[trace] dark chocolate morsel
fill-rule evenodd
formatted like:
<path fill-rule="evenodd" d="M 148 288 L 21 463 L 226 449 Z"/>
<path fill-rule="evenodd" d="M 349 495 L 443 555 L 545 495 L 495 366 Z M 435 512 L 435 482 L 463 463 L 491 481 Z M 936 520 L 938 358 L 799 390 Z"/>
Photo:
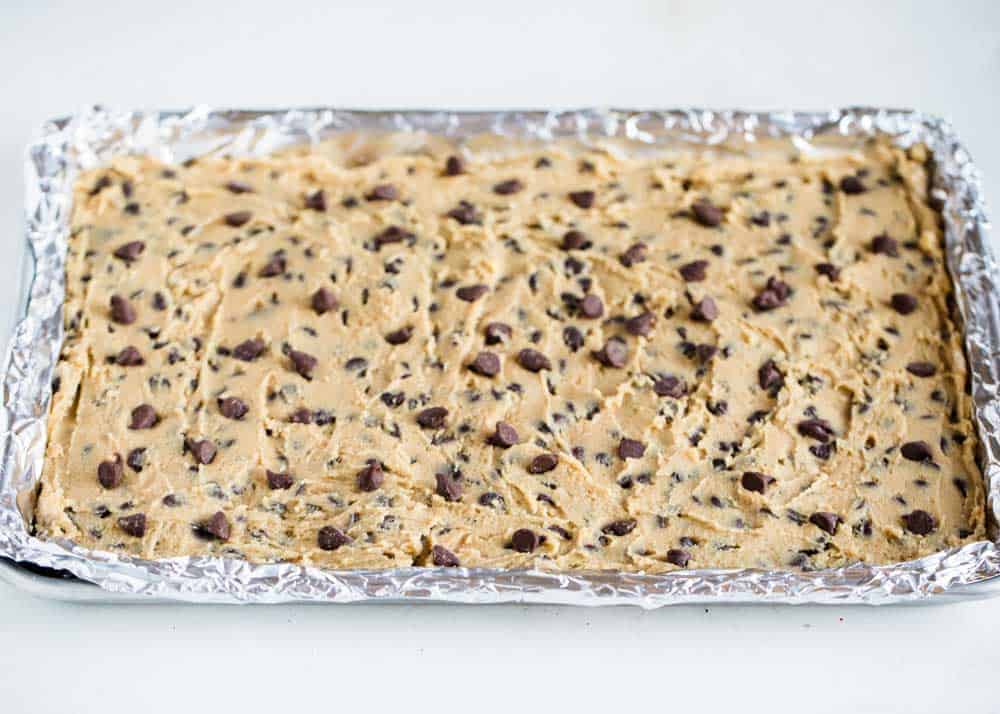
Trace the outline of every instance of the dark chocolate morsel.
<path fill-rule="evenodd" d="M 436 485 L 436 494 L 440 496 L 447 501 L 454 502 L 461 500 L 462 492 L 462 487 L 458 477 L 447 473 L 435 473 Z"/>
<path fill-rule="evenodd" d="M 119 324 L 128 325 L 134 323 L 137 318 L 136 310 L 126 298 L 116 294 L 110 298 L 110 314 L 112 321 Z"/>
<path fill-rule="evenodd" d="M 201 440 L 189 440 L 187 444 L 189 450 L 199 464 L 206 465 L 211 464 L 217 453 L 217 448 L 214 442 L 208 439 Z"/>
<path fill-rule="evenodd" d="M 251 220 L 253 214 L 249 211 L 239 211 L 224 215 L 224 221 L 227 226 L 237 228 L 243 226 Z"/>
<path fill-rule="evenodd" d="M 687 392 L 687 387 L 683 380 L 673 376 L 668 375 L 657 379 L 654 383 L 653 388 L 655 393 L 659 396 L 664 396 L 678 399 L 684 396 Z"/>
<path fill-rule="evenodd" d="M 581 209 L 588 209 L 593 206 L 595 198 L 595 192 L 590 190 L 581 190 L 568 193 L 568 196 L 571 202 Z"/>
<path fill-rule="evenodd" d="M 525 348 L 520 350 L 517 356 L 517 361 L 520 366 L 529 371 L 534 372 L 551 369 L 551 362 L 545 355 L 538 351 L 530 348 Z"/>
<path fill-rule="evenodd" d="M 917 300 L 912 295 L 905 293 L 896 293 L 891 296 L 890 302 L 893 309 L 898 313 L 902 315 L 908 315 L 916 311 L 918 304 Z"/>
<path fill-rule="evenodd" d="M 527 471 L 532 474 L 539 474 L 546 473 L 555 469 L 558 464 L 558 456 L 551 453 L 546 453 L 535 456 L 529 463 L 527 467 Z"/>
<path fill-rule="evenodd" d="M 643 442 L 629 438 L 622 438 L 618 447 L 618 454 L 621 459 L 636 459 L 641 458 L 645 454 L 646 446 Z"/>
<path fill-rule="evenodd" d="M 623 536 L 632 532 L 637 524 L 637 520 L 629 518 L 611 522 L 601 528 L 601 532 L 606 535 Z"/>
<path fill-rule="evenodd" d="M 510 179 L 494 185 L 493 190 L 497 195 L 509 195 L 517 193 L 523 189 L 523 185 L 519 179 Z"/>
<path fill-rule="evenodd" d="M 809 522 L 827 533 L 831 535 L 835 534 L 842 519 L 839 515 L 829 512 L 815 512 L 809 517 Z"/>
<path fill-rule="evenodd" d="M 373 460 L 357 473 L 357 481 L 359 489 L 366 492 L 372 492 L 377 490 L 383 485 L 385 478 L 381 463 L 375 460 Z"/>
<path fill-rule="evenodd" d="M 604 312 L 604 308 L 603 301 L 596 294 L 586 294 L 579 304 L 579 311 L 582 316 L 586 318 L 595 319 L 601 317 Z"/>
<path fill-rule="evenodd" d="M 591 247 L 592 243 L 584 233 L 578 230 L 569 230 L 564 235 L 560 247 L 563 251 L 576 250 L 585 250 Z"/>
<path fill-rule="evenodd" d="M 467 302 L 474 302 L 489 292 L 488 286 L 480 284 L 475 285 L 465 286 L 456 289 L 456 296 L 460 299 Z"/>
<path fill-rule="evenodd" d="M 892 257 L 899 257 L 899 242 L 884 233 L 874 237 L 871 242 L 871 253 L 880 254 Z"/>
<path fill-rule="evenodd" d="M 691 319 L 700 322 L 713 322 L 719 315 L 719 310 L 716 303 L 712 297 L 707 296 L 695 304 L 691 312 Z"/>
<path fill-rule="evenodd" d="M 460 156 L 452 155 L 446 159 L 443 175 L 448 176 L 455 176 L 463 174 L 465 171 L 465 162 Z"/>
<path fill-rule="evenodd" d="M 459 567 L 460 563 L 459 559 L 453 552 L 442 546 L 438 545 L 434 545 L 431 550 L 432 562 L 435 567 Z"/>
<path fill-rule="evenodd" d="M 495 377 L 500 371 L 501 367 L 499 357 L 494 353 L 486 351 L 481 351 L 469 365 L 469 370 L 484 377 Z"/>
<path fill-rule="evenodd" d="M 413 326 L 405 326 L 386 334 L 384 338 L 387 343 L 394 346 L 406 343 L 411 339 L 413 332 Z"/>
<path fill-rule="evenodd" d="M 916 535 L 927 535 L 936 529 L 937 525 L 935 518 L 931 514 L 926 511 L 918 509 L 904 515 L 902 519 L 907 530 Z"/>
<path fill-rule="evenodd" d="M 638 242 L 629 247 L 619 258 L 623 266 L 630 267 L 638 263 L 643 262 L 647 259 L 648 246 L 644 243 Z"/>
<path fill-rule="evenodd" d="M 486 325 L 484 329 L 485 343 L 488 345 L 495 345 L 509 340 L 512 335 L 512 328 L 507 324 L 499 322 L 491 322 Z"/>
<path fill-rule="evenodd" d="M 615 337 L 609 338 L 601 349 L 592 353 L 593 357 L 602 364 L 607 367 L 620 368 L 626 366 L 628 359 L 628 347 L 624 340 Z"/>
<path fill-rule="evenodd" d="M 307 195 L 304 202 L 305 208 L 320 212 L 325 212 L 327 208 L 326 196 L 324 190 L 320 189 L 312 193 Z"/>
<path fill-rule="evenodd" d="M 933 462 L 933 454 L 931 448 L 927 442 L 921 441 L 911 441 L 903 444 L 900 448 L 901 455 L 906 459 L 911 461 L 924 463 Z"/>
<path fill-rule="evenodd" d="M 685 282 L 697 282 L 704 281 L 707 276 L 707 268 L 709 264 L 707 260 L 696 260 L 680 266 L 679 271 L 682 278 Z"/>
<path fill-rule="evenodd" d="M 758 383 L 760 388 L 773 394 L 782 388 L 784 384 L 784 376 L 778 369 L 773 360 L 766 360 L 758 370 Z"/>
<path fill-rule="evenodd" d="M 138 349 L 133 346 L 127 346 L 118 353 L 115 358 L 115 363 L 119 366 L 140 366 L 144 364 L 144 359 Z"/>
<path fill-rule="evenodd" d="M 826 421 L 822 419 L 809 419 L 801 421 L 797 425 L 797 430 L 802 435 L 819 441 L 826 444 L 834 434 L 833 427 Z"/>
<path fill-rule="evenodd" d="M 218 405 L 220 413 L 225 417 L 236 420 L 242 419 L 247 413 L 249 409 L 245 402 L 237 397 L 226 397 L 218 399 Z"/>
<path fill-rule="evenodd" d="M 656 317 L 654 313 L 650 311 L 649 310 L 627 319 L 624 324 L 626 331 L 635 336 L 648 336 L 655 325 L 656 321 Z"/>
<path fill-rule="evenodd" d="M 277 472 L 266 469 L 266 477 L 268 485 L 271 490 L 287 490 L 293 485 L 294 480 L 291 474 L 286 472 Z"/>
<path fill-rule="evenodd" d="M 131 411 L 129 428 L 135 430 L 153 428 L 159 421 L 159 417 L 154 408 L 148 404 L 143 404 L 136 407 Z"/>
<path fill-rule="evenodd" d="M 862 193 L 867 190 L 861 180 L 856 175 L 848 175 L 841 178 L 839 184 L 841 191 L 846 194 L 853 195 Z"/>
<path fill-rule="evenodd" d="M 511 538 L 511 547 L 516 551 L 522 553 L 530 553 L 534 551 L 540 543 L 540 538 L 535 532 L 529 529 L 518 529 L 513 534 Z"/>
<path fill-rule="evenodd" d="M 116 488 L 121 485 L 124 475 L 121 457 L 119 454 L 115 454 L 114 459 L 100 462 L 97 472 L 99 482 L 104 489 L 111 489 Z"/>
<path fill-rule="evenodd" d="M 144 536 L 147 524 L 145 513 L 138 513 L 118 518 L 117 524 L 122 531 L 133 537 L 140 538 Z"/>
<path fill-rule="evenodd" d="M 130 241 L 118 247 L 113 254 L 116 258 L 129 262 L 137 260 L 143 252 L 146 244 L 142 241 Z"/>
<path fill-rule="evenodd" d="M 774 483 L 775 479 L 768 475 L 760 472 L 749 471 L 742 473 L 741 482 L 742 487 L 746 490 L 763 494 L 769 485 Z"/>
<path fill-rule="evenodd" d="M 352 539 L 339 529 L 333 526 L 324 526 L 317 532 L 317 543 L 319 548 L 325 551 L 334 551 L 344 545 L 351 543 Z"/>
<path fill-rule="evenodd" d="M 705 227 L 716 227 L 722 223 L 724 215 L 723 210 L 707 200 L 700 200 L 691 205 L 692 214 L 696 222 Z"/>
<path fill-rule="evenodd" d="M 326 288 L 320 287 L 311 297 L 311 307 L 317 314 L 321 315 L 325 313 L 336 309 L 339 305 L 339 301 L 332 291 Z"/>
<path fill-rule="evenodd" d="M 495 428 L 495 432 L 487 438 L 487 442 L 494 446 L 505 449 L 518 444 L 519 436 L 515 428 L 507 422 L 503 421 L 498 421 Z"/>
<path fill-rule="evenodd" d="M 206 535 L 222 541 L 228 540 L 231 535 L 231 525 L 227 517 L 222 511 L 218 511 L 209 518 L 197 525 L 197 529 L 202 533 Z"/>
<path fill-rule="evenodd" d="M 266 349 L 266 343 L 263 339 L 257 338 L 252 338 L 240 343 L 234 347 L 231 353 L 233 357 L 242 361 L 252 361 L 258 358 Z"/>
<path fill-rule="evenodd" d="M 398 189 L 393 184 L 381 184 L 374 187 L 369 193 L 365 195 L 365 199 L 370 202 L 381 201 L 394 201 L 398 199 L 399 195 Z"/>
<path fill-rule="evenodd" d="M 936 373 L 936 368 L 934 364 L 926 361 L 916 361 L 909 363 L 906 367 L 907 371 L 916 376 L 922 378 L 928 378 L 934 376 Z"/>
<path fill-rule="evenodd" d="M 436 406 L 427 408 L 419 412 L 416 416 L 416 420 L 419 426 L 424 429 L 439 429 L 444 426 L 448 415 L 448 408 Z"/>
<path fill-rule="evenodd" d="M 666 556 L 666 560 L 667 562 L 682 568 L 686 567 L 690 560 L 690 556 L 689 552 L 683 549 L 668 549 Z"/>

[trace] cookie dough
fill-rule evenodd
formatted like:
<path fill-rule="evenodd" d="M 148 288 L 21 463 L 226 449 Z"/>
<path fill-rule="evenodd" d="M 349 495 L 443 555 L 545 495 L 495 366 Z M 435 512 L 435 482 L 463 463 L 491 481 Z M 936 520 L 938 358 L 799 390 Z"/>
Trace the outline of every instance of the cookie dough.
<path fill-rule="evenodd" d="M 478 566 L 659 571 L 706 567 L 822 568 L 854 562 L 885 563 L 917 557 L 984 537 L 984 497 L 963 354 L 923 148 L 897 149 L 881 141 L 805 154 L 783 143 L 741 151 L 627 152 L 613 146 L 410 143 L 414 138 L 352 136 L 255 160 L 208 156 L 176 166 L 134 156 L 82 175 L 77 182 L 66 273 L 65 338 L 55 379 L 46 459 L 34 516 L 38 534 L 147 558 L 210 555 L 345 568 Z"/>

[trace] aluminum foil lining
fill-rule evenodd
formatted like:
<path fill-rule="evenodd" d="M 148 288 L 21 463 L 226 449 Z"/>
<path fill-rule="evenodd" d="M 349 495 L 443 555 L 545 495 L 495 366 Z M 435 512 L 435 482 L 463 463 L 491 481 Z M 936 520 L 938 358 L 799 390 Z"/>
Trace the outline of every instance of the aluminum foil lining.
<path fill-rule="evenodd" d="M 690 602 L 887 603 L 938 596 L 967 597 L 1000 592 L 1000 551 L 996 524 L 1000 511 L 1000 323 L 997 265 L 991 252 L 979 174 L 949 123 L 911 111 L 858 108 L 819 113 L 762 113 L 692 110 L 664 111 L 598 110 L 539 112 L 338 111 L 333 109 L 257 111 L 121 112 L 92 107 L 72 117 L 46 123 L 26 155 L 27 236 L 34 259 L 25 314 L 14 330 L 6 359 L 0 444 L 0 555 L 69 572 L 113 592 L 197 602 L 375 601 L 526 602 L 587 605 L 629 604 L 649 608 Z M 167 163 L 218 150 L 234 155 L 261 155 L 292 144 L 314 142 L 348 130 L 422 132 L 459 139 L 485 133 L 543 141 L 572 136 L 585 141 L 626 139 L 634 146 L 719 145 L 785 137 L 804 149 L 820 136 L 863 137 L 886 133 L 902 147 L 921 141 L 931 149 L 936 163 L 935 190 L 944 201 L 948 264 L 955 280 L 971 369 L 976 424 L 980 432 L 991 539 L 908 562 L 886 566 L 854 565 L 825 571 L 694 570 L 655 575 L 596 572 L 557 573 L 529 570 L 407 568 L 388 570 L 331 571 L 290 564 L 256 564 L 215 557 L 179 558 L 153 561 L 83 548 L 67 541 L 44 541 L 32 536 L 22 511 L 42 470 L 52 370 L 61 342 L 65 258 L 73 182 L 77 171 L 97 166 L 122 153 L 147 153 Z"/>

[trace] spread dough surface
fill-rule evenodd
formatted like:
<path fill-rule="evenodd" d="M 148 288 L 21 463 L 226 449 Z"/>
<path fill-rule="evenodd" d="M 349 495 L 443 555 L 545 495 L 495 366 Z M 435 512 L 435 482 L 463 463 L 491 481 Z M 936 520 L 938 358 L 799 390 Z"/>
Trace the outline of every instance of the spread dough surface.
<path fill-rule="evenodd" d="M 66 277 L 65 339 L 56 373 L 47 451 L 34 520 L 39 534 L 144 557 L 226 555 L 261 562 L 294 561 L 335 568 L 377 568 L 421 565 L 660 571 L 707 567 L 822 568 L 858 561 L 884 563 L 908 559 L 984 537 L 984 500 L 959 330 L 953 320 L 938 214 L 929 206 L 927 157 L 920 146 L 906 151 L 875 141 L 848 149 L 800 156 L 788 143 L 755 153 L 679 151 L 641 156 L 606 147 L 560 144 L 455 148 L 435 139 L 426 146 L 389 150 L 392 137 L 354 137 L 258 159 L 203 158 L 177 166 L 133 156 L 81 176 L 76 186 Z"/>

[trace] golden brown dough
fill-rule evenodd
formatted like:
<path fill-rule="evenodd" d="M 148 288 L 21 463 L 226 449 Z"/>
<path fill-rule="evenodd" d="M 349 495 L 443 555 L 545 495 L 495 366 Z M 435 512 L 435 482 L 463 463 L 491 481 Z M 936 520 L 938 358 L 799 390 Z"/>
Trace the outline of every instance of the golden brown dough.
<path fill-rule="evenodd" d="M 822 568 L 857 561 L 883 563 L 907 559 L 984 537 L 983 494 L 959 333 L 950 316 L 938 216 L 928 205 L 923 154 L 872 142 L 856 149 L 803 157 L 788 145 L 750 154 L 681 152 L 630 158 L 618 151 L 564 144 L 473 151 L 444 147 L 391 153 L 348 139 L 261 159 L 204 158 L 180 167 L 132 157 L 79 177 L 67 265 L 66 326 L 36 519 L 39 534 L 151 558 L 208 553 L 345 568 L 439 565 L 664 571 L 680 567 Z"/>

